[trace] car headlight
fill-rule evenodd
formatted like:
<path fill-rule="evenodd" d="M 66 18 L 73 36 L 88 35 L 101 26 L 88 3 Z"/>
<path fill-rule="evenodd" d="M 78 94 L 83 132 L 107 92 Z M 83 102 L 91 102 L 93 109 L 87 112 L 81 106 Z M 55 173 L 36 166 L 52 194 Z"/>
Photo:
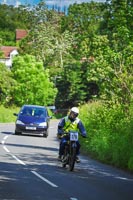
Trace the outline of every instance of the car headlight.
<path fill-rule="evenodd" d="M 23 125 L 24 123 L 22 121 L 18 120 L 17 119 L 16 124 L 18 124 Z"/>
<path fill-rule="evenodd" d="M 45 126 L 46 128 L 47 124 L 46 122 L 43 122 L 38 125 L 40 126 Z"/>

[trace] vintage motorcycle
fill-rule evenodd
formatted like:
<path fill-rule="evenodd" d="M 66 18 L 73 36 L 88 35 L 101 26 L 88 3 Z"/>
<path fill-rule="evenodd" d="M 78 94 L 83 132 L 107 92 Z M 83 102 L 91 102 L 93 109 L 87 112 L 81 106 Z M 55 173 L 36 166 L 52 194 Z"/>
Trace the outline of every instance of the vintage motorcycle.
<path fill-rule="evenodd" d="M 67 164 L 69 166 L 69 170 L 72 171 L 74 170 L 74 166 L 76 161 L 76 155 L 77 143 L 76 143 L 78 140 L 78 132 L 72 131 L 68 132 L 70 133 L 66 133 L 62 136 L 65 137 L 66 137 L 67 142 L 65 146 L 63 158 L 62 156 L 62 166 L 65 167 L 66 167 Z"/>

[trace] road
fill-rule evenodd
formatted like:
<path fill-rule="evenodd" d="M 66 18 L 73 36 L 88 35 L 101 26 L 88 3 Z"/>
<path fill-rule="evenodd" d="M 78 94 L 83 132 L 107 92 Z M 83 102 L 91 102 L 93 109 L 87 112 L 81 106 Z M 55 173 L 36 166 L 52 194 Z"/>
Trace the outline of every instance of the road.
<path fill-rule="evenodd" d="M 62 168 L 61 163 L 57 160 L 58 152 L 58 148 L 59 142 L 56 137 L 57 123 L 59 121 L 51 120 L 50 125 L 50 129 L 48 138 L 39 137 L 24 135 L 20 136 L 14 135 L 14 123 L 6 124 L 0 124 L 0 200 L 133 200 L 133 175 L 123 171 L 104 164 L 100 163 L 85 156 L 80 155 L 81 163 L 75 165 L 75 169 L 72 173 L 66 168 Z"/>

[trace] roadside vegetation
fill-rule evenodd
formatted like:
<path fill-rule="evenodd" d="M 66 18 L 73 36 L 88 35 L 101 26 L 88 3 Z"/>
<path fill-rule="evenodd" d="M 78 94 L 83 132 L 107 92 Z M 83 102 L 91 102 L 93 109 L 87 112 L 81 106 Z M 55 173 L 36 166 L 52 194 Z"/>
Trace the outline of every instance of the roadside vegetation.
<path fill-rule="evenodd" d="M 119 167 L 133 171 L 133 131 L 132 133 L 133 127 L 133 104 L 129 108 L 128 113 L 124 111 L 121 105 L 113 105 L 113 107 L 110 105 L 106 105 L 101 102 L 92 102 L 81 107 L 80 110 L 80 116 L 84 123 L 87 128 L 88 138 L 85 140 L 81 138 L 81 142 L 83 151 L 87 154 L 92 155 L 90 156 L 94 157 L 103 162 Z"/>
<path fill-rule="evenodd" d="M 133 171 L 133 136 L 132 132 L 133 128 L 133 101 L 132 97 L 133 93 L 133 22 L 133 4 L 132 0 L 112 1 L 102 3 L 94 2 L 70 5 L 67 15 L 63 15 L 53 10 L 48 10 L 43 1 L 31 9 L 20 6 L 17 9 L 12 6 L 0 5 L 0 36 L 0 46 L 10 45 L 19 47 L 19 55 L 13 59 L 12 69 L 8 69 L 4 64 L 0 63 L 0 122 L 8 122 L 14 120 L 13 115 L 10 119 L 10 111 L 12 114 L 12 109 L 20 107 L 24 104 L 36 104 L 48 106 L 55 105 L 57 109 L 69 109 L 73 106 L 80 106 L 80 116 L 87 128 L 88 136 L 84 143 L 81 138 L 83 148 L 86 153 L 102 161 L 128 170 Z M 24 29 L 28 30 L 28 35 L 23 39 L 16 43 L 14 34 L 16 29 Z M 54 116 L 61 117 L 61 112 Z M 2 52 L 0 52 L 0 57 L 2 58 Z M 6 111 L 2 111 L 5 107 Z"/>
<path fill-rule="evenodd" d="M 0 108 L 0 123 L 12 123 L 13 122 L 14 123 L 16 119 L 16 117 L 12 114 L 14 113 L 18 113 L 18 112 L 20 108 L 18 107 L 5 107 L 1 105 Z"/>

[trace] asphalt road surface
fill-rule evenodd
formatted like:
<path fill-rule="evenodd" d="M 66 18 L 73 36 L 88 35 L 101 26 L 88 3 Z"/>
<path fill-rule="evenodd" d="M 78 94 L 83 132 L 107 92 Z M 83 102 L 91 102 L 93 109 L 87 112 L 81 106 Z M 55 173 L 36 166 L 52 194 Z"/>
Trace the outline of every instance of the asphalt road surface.
<path fill-rule="evenodd" d="M 59 142 L 56 137 L 57 123 L 59 121 L 51 120 L 49 134 L 48 138 L 25 135 L 18 136 L 14 134 L 14 123 L 6 124 L 0 124 L 0 200 L 133 200 L 133 175 L 123 171 L 104 164 L 100 163 L 85 156 L 80 155 L 81 163 L 75 165 L 75 169 L 72 173 L 66 168 L 62 168 L 61 163 L 57 159 Z"/>

